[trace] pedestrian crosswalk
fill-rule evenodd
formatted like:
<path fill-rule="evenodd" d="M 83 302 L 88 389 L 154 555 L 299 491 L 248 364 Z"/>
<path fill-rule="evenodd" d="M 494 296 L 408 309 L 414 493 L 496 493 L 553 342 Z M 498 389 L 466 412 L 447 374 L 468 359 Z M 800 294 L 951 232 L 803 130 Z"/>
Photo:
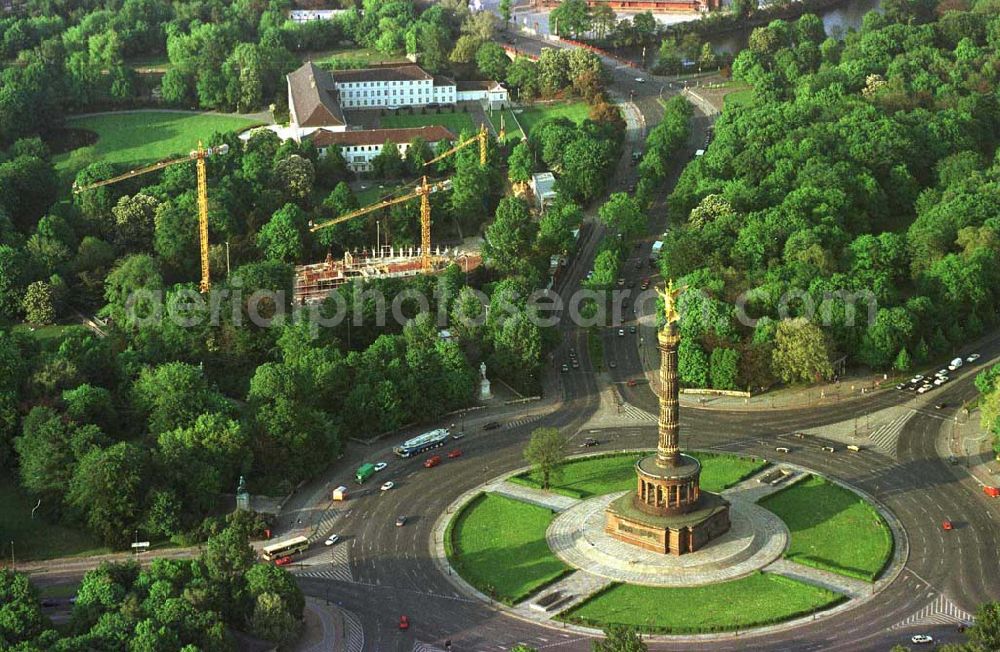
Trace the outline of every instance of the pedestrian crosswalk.
<path fill-rule="evenodd" d="M 618 415 L 631 420 L 655 424 L 658 420 L 656 416 L 642 409 L 627 403 L 622 403 L 618 408 Z"/>
<path fill-rule="evenodd" d="M 345 630 L 346 648 L 347 652 L 363 652 L 365 645 L 364 631 L 360 621 L 356 614 L 346 610 L 343 611 Z"/>
<path fill-rule="evenodd" d="M 442 647 L 438 647 L 434 645 L 417 641 L 413 645 L 413 652 L 446 652 L 446 649 Z"/>
<path fill-rule="evenodd" d="M 510 421 L 504 424 L 503 429 L 508 430 L 513 429 L 536 422 L 541 419 L 542 415 L 534 415 Z"/>
<path fill-rule="evenodd" d="M 309 543 L 312 544 L 327 538 L 332 530 L 335 523 L 341 515 L 342 511 L 338 509 L 329 509 L 324 514 L 320 522 L 313 532 L 308 538 Z"/>
<path fill-rule="evenodd" d="M 349 547 L 342 543 L 331 547 L 329 560 L 324 560 L 320 563 L 311 565 L 309 569 L 297 574 L 303 577 L 334 580 L 354 583 L 354 578 L 350 564 Z"/>
<path fill-rule="evenodd" d="M 911 410 L 883 425 L 878 428 L 869 435 L 870 439 L 876 447 L 882 450 L 891 456 L 896 454 L 899 438 L 903 428 L 906 424 L 913 416 L 915 412 Z"/>
<path fill-rule="evenodd" d="M 973 620 L 973 616 L 953 603 L 944 594 L 938 594 L 937 598 L 907 618 L 892 627 L 892 629 L 901 629 L 915 626 L 971 624 Z"/>

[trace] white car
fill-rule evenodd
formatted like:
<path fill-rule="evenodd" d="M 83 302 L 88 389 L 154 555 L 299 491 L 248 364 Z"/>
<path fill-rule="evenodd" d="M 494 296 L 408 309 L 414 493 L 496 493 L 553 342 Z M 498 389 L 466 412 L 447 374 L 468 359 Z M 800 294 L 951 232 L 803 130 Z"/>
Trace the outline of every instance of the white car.
<path fill-rule="evenodd" d="M 956 365 L 952 364 L 954 365 L 949 365 L 948 369 L 951 371 L 956 371 L 959 367 L 960 366 Z"/>
<path fill-rule="evenodd" d="M 949 372 L 947 369 L 942 369 L 938 371 L 937 371 L 935 375 L 936 376 L 938 377 L 947 376 Z"/>
<path fill-rule="evenodd" d="M 946 376 L 941 376 L 936 379 L 932 383 L 936 386 L 940 386 L 947 382 L 948 382 L 949 378 Z"/>
<path fill-rule="evenodd" d="M 381 491 L 387 491 L 391 490 L 394 486 L 394 482 L 390 481 L 386 481 L 381 487 Z"/>
<path fill-rule="evenodd" d="M 379 462 L 374 465 L 374 470 L 377 472 L 384 470 L 388 466 L 387 463 L 383 462 Z"/>
<path fill-rule="evenodd" d="M 923 380 L 925 376 L 921 375 L 917 375 L 912 378 L 908 381 L 912 384 L 916 384 Z"/>
<path fill-rule="evenodd" d="M 980 354 L 976 353 L 972 353 L 974 354 L 970 354 L 966 359 L 966 362 L 970 363 L 974 362 L 980 358 Z"/>
<path fill-rule="evenodd" d="M 915 644 L 925 644 L 932 643 L 934 639 L 930 635 L 918 634 L 911 637 L 911 642 Z"/>
<path fill-rule="evenodd" d="M 624 329 L 620 328 L 618 330 L 618 335 L 620 336 L 624 336 L 625 334 L 625 333 Z"/>
<path fill-rule="evenodd" d="M 640 77 L 638 77 L 634 80 L 638 83 L 645 83 L 645 79 Z"/>
<path fill-rule="evenodd" d="M 324 546 L 331 546 L 335 544 L 340 541 L 340 536 L 337 534 L 332 534 L 325 542 Z"/>
<path fill-rule="evenodd" d="M 931 385 L 924 385 L 917 389 L 917 394 L 921 394 L 925 393 L 934 387 Z"/>

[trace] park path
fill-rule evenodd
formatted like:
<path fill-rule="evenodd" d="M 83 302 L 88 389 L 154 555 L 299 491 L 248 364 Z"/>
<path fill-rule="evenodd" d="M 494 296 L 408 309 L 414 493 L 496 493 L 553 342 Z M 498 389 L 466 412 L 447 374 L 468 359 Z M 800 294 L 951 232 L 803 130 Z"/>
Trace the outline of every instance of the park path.
<path fill-rule="evenodd" d="M 872 583 L 797 563 L 786 559 L 778 559 L 767 566 L 762 570 L 824 588 L 839 593 L 847 595 L 852 598 L 857 598 L 874 593 L 874 587 Z"/>
<path fill-rule="evenodd" d="M 243 114 L 212 111 L 158 108 L 144 108 L 142 109 L 134 109 L 73 114 L 65 117 L 67 121 L 78 119 L 111 115 L 139 114 L 144 113 L 166 113 L 196 115 L 210 115 L 222 117 L 242 118 L 253 121 L 258 121 L 267 124 L 272 122 L 270 111 L 262 111 Z"/>
<path fill-rule="evenodd" d="M 570 508 L 579 503 L 577 499 L 510 482 L 504 481 L 491 489 L 493 493 L 560 512 Z"/>

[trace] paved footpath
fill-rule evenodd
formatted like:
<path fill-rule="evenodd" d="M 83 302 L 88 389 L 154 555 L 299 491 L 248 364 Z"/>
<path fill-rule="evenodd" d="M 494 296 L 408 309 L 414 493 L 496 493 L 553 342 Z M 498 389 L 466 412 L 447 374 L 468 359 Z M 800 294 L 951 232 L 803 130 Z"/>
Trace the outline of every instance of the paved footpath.
<path fill-rule="evenodd" d="M 785 559 L 778 559 L 762 570 L 818 586 L 837 592 L 845 594 L 852 598 L 858 598 L 873 593 L 873 584 L 865 581 L 852 578 L 801 564 Z"/>
<path fill-rule="evenodd" d="M 561 512 L 577 504 L 579 500 L 577 499 L 505 481 L 491 487 L 487 487 L 485 490 L 514 499 Z"/>

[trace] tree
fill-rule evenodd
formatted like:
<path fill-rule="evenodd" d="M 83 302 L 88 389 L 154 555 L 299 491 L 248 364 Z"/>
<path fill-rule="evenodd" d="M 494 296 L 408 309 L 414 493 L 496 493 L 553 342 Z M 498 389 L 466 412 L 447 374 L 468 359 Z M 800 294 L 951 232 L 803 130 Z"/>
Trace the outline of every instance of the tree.
<path fill-rule="evenodd" d="M 615 15 L 614 11 L 608 3 L 600 3 L 591 8 L 591 13 L 593 28 L 596 32 L 599 39 L 603 39 L 607 37 L 612 30 L 617 20 L 617 16 Z"/>
<path fill-rule="evenodd" d="M 613 193 L 601 207 L 598 213 L 600 218 L 608 228 L 612 235 L 622 234 L 623 238 L 628 240 L 645 232 L 646 222 L 646 215 L 635 198 L 630 196 L 626 193 Z"/>
<path fill-rule="evenodd" d="M 13 318 L 21 311 L 29 263 L 23 251 L 17 248 L 6 245 L 0 245 L 0 316 Z"/>
<path fill-rule="evenodd" d="M 148 419 L 148 430 L 155 435 L 193 424 L 200 415 L 213 412 L 226 413 L 232 408 L 227 400 L 213 388 L 200 367 L 180 362 L 171 362 L 154 367 L 143 369 L 133 387 L 133 406 Z"/>
<path fill-rule="evenodd" d="M 251 630 L 253 634 L 261 638 L 278 643 L 283 646 L 292 643 L 298 635 L 301 625 L 288 611 L 280 597 L 273 593 L 264 593 L 257 596 L 251 620 Z"/>
<path fill-rule="evenodd" d="M 508 66 L 510 62 L 502 47 L 497 43 L 490 41 L 481 45 L 475 56 L 476 64 L 478 69 L 486 78 L 494 80 L 501 80 L 505 79 Z"/>
<path fill-rule="evenodd" d="M 428 143 L 423 138 L 417 137 L 408 145 L 405 155 L 405 166 L 408 171 L 413 174 L 420 174 L 423 170 L 424 163 L 434 158 L 434 154 Z"/>
<path fill-rule="evenodd" d="M 973 650 L 995 650 L 1000 649 L 1000 602 L 989 602 L 980 606 L 977 611 L 974 623 L 966 633 Z"/>
<path fill-rule="evenodd" d="M 912 368 L 912 360 L 906 348 L 901 348 L 893 363 L 893 368 L 897 371 L 905 373 Z"/>
<path fill-rule="evenodd" d="M 699 342 L 689 339 L 682 339 L 678 348 L 678 371 L 680 382 L 689 387 L 702 388 L 708 387 L 709 373 L 709 360 Z"/>
<path fill-rule="evenodd" d="M 549 22 L 554 33 L 558 35 L 571 35 L 577 38 L 591 29 L 591 22 L 590 11 L 585 0 L 564 0 L 549 14 Z"/>
<path fill-rule="evenodd" d="M 711 386 L 716 389 L 727 390 L 733 390 L 737 389 L 736 383 L 739 365 L 739 352 L 733 349 L 720 347 L 713 350 L 710 357 L 710 370 Z"/>
<path fill-rule="evenodd" d="M 56 315 L 54 304 L 52 286 L 43 281 L 36 281 L 28 286 L 22 304 L 26 321 L 31 324 L 38 326 L 48 325 L 54 322 Z"/>
<path fill-rule="evenodd" d="M 275 166 L 273 173 L 280 190 L 284 191 L 286 197 L 291 201 L 301 201 L 305 199 L 311 194 L 315 177 L 315 172 L 312 162 L 302 156 L 295 154 L 279 161 Z"/>
<path fill-rule="evenodd" d="M 534 163 L 531 149 L 527 142 L 520 142 L 512 150 L 508 158 L 508 178 L 512 184 L 530 182 L 534 169 Z"/>
<path fill-rule="evenodd" d="M 132 197 L 122 196 L 112 210 L 113 223 L 109 224 L 104 236 L 111 240 L 122 250 L 131 252 L 148 251 L 152 249 L 156 211 L 160 204 L 156 198 L 142 193 L 138 193 Z"/>
<path fill-rule="evenodd" d="M 393 179 L 401 177 L 404 173 L 405 167 L 398 148 L 396 144 L 387 140 L 383 145 L 378 155 L 373 158 L 371 162 L 373 175 L 378 178 L 385 179 Z"/>
<path fill-rule="evenodd" d="M 5 649 L 14 649 L 17 644 L 35 639 L 43 630 L 46 620 L 42 613 L 38 593 L 25 574 L 16 572 L 11 569 L 0 569 L 0 645 Z M 22 648 L 26 650 L 33 648 Z"/>
<path fill-rule="evenodd" d="M 148 315 L 141 309 L 151 306 L 134 303 L 134 293 L 141 291 L 150 292 L 162 291 L 165 286 L 156 261 L 150 256 L 145 254 L 135 254 L 121 260 L 106 278 L 104 295 L 107 302 L 104 312 L 110 316 L 118 326 L 129 324 L 132 317 L 144 317 Z"/>
<path fill-rule="evenodd" d="M 512 14 L 511 9 L 511 0 L 500 0 L 499 5 L 499 12 L 504 21 L 505 25 L 511 21 Z"/>
<path fill-rule="evenodd" d="M 532 431 L 530 439 L 524 451 L 525 460 L 532 465 L 534 473 L 541 476 L 543 490 L 548 490 L 550 485 L 550 479 L 557 477 L 560 471 L 560 467 L 566 456 L 566 440 L 557 428 L 537 428 Z"/>
<path fill-rule="evenodd" d="M 787 383 L 804 382 L 815 382 L 832 377 L 833 373 L 826 337 L 818 326 L 805 318 L 783 319 L 778 325 L 776 335 L 776 345 L 771 359 L 775 374 Z"/>
<path fill-rule="evenodd" d="M 127 442 L 121 442 L 105 449 L 95 447 L 81 459 L 70 481 L 67 502 L 85 515 L 89 528 L 107 542 L 116 546 L 123 546 L 132 539 L 133 527 L 140 519 L 143 492 L 148 482 L 146 470 L 146 456 L 143 450 L 134 444 Z"/>
<path fill-rule="evenodd" d="M 288 203 L 273 214 L 269 222 L 262 227 L 257 236 L 257 246 L 268 259 L 282 262 L 293 263 L 301 259 L 304 253 L 304 233 L 308 220 L 304 211 L 295 204 Z"/>
<path fill-rule="evenodd" d="M 626 625 L 612 625 L 604 630 L 605 639 L 593 641 L 592 646 L 593 652 L 647 652 L 647 647 L 638 631 Z"/>
<path fill-rule="evenodd" d="M 501 200 L 496 212 L 494 222 L 487 228 L 482 249 L 484 257 L 488 265 L 503 273 L 511 273 L 524 268 L 526 256 L 535 237 L 536 226 L 532 220 L 526 203 L 521 199 L 514 197 L 506 197 Z"/>

